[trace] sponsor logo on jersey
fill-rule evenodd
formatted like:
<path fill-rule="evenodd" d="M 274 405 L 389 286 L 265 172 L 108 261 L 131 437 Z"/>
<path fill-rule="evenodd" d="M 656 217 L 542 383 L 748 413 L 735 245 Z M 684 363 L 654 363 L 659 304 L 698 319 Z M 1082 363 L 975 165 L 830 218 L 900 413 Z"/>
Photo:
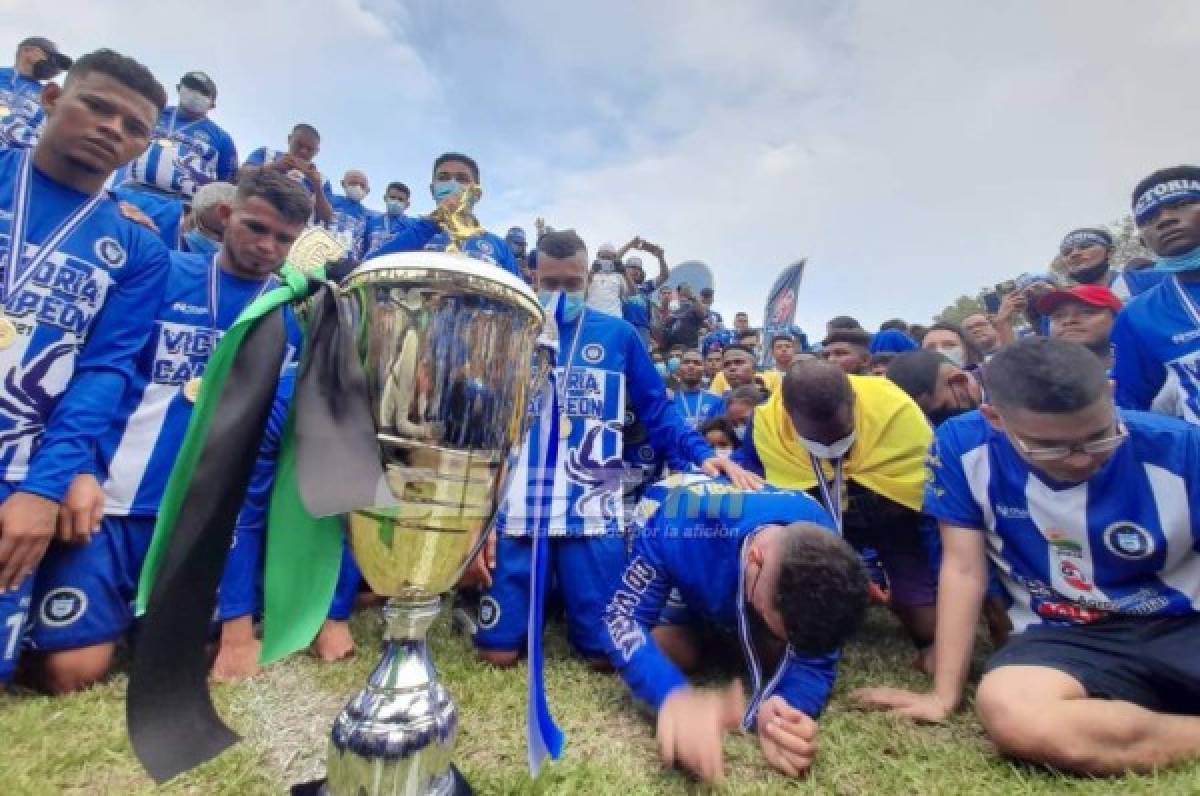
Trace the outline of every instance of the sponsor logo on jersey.
<path fill-rule="evenodd" d="M 88 603 L 86 594 L 77 588 L 67 587 L 61 587 L 52 590 L 45 595 L 39 607 L 39 618 L 42 623 L 50 627 L 65 627 L 79 620 L 86 611 Z"/>

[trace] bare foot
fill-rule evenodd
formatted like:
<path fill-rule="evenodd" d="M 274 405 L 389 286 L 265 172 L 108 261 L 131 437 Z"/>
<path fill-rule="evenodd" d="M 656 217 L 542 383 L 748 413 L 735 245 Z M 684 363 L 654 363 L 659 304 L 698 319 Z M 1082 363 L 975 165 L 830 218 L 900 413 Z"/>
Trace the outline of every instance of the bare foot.
<path fill-rule="evenodd" d="M 254 676 L 260 671 L 259 660 L 261 642 L 254 637 L 252 625 L 248 636 L 242 632 L 227 633 L 230 622 L 222 630 L 222 635 L 217 655 L 212 668 L 212 678 L 218 682 L 238 682 Z"/>
<path fill-rule="evenodd" d="M 333 662 L 350 657 L 355 652 L 355 644 L 346 621 L 327 619 L 318 634 L 311 647 L 313 654 L 322 661 Z"/>

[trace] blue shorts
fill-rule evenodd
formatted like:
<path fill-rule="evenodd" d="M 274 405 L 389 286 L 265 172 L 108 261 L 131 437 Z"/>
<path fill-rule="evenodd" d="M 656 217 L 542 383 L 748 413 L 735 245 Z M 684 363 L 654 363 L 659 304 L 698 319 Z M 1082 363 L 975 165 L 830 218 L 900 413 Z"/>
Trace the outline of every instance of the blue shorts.
<path fill-rule="evenodd" d="M 43 652 L 54 652 L 81 648 L 116 641 L 123 637 L 134 622 L 133 603 L 136 597 L 140 572 L 154 532 L 155 517 L 104 517 L 100 529 L 88 544 L 78 545 L 53 544 L 42 563 L 35 582 L 30 638 L 32 647 Z"/>
<path fill-rule="evenodd" d="M 564 603 L 569 642 L 580 655 L 590 658 L 606 658 L 606 635 L 603 613 L 627 562 L 626 540 L 619 536 L 552 538 L 549 543 L 551 577 L 555 578 Z M 493 585 L 481 596 L 479 610 L 479 629 L 474 638 L 476 646 L 483 650 L 518 651 L 526 645 L 530 597 L 531 539 L 501 535 L 497 543 L 497 564 L 493 576 Z"/>
<path fill-rule="evenodd" d="M 28 618 L 33 590 L 34 576 L 24 579 L 15 592 L 0 593 L 0 685 L 7 683 L 12 679 L 28 628 Z M 6 500 L 15 490 L 14 485 L 8 482 L 0 481 L 0 502 Z"/>

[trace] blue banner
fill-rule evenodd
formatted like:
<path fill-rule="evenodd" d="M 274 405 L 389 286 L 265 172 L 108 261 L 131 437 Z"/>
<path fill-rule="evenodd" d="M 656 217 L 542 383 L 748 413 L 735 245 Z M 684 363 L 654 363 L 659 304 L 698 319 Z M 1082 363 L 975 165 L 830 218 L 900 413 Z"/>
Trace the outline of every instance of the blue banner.
<path fill-rule="evenodd" d="M 765 367 L 772 367 L 774 362 L 771 350 L 771 339 L 776 333 L 786 332 L 796 336 L 797 349 L 801 350 L 805 341 L 800 339 L 801 331 L 795 324 L 798 294 L 807 260 L 801 259 L 785 268 L 776 280 L 768 294 L 764 311 L 761 364 Z"/>

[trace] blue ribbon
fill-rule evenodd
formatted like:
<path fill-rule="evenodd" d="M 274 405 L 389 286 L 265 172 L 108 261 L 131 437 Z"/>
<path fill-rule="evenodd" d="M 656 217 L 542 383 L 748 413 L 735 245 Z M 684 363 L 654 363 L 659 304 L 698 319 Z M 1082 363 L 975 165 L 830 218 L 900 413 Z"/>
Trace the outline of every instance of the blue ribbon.
<path fill-rule="evenodd" d="M 530 605 L 527 628 L 528 687 L 527 696 L 527 749 L 529 769 L 532 777 L 537 777 L 547 756 L 560 760 L 566 741 L 565 736 L 551 715 L 545 690 L 543 641 L 546 585 L 548 580 L 550 551 L 549 528 L 553 503 L 553 491 L 560 439 L 560 412 L 556 373 L 551 369 L 543 389 L 540 415 L 532 430 L 527 444 L 531 446 L 527 462 L 530 472 L 526 473 L 529 492 L 527 498 L 531 512 L 528 526 L 532 533 L 532 556 L 530 580 Z M 550 314 L 551 319 L 560 313 L 563 300 L 561 292 L 557 298 L 555 312 Z"/>

